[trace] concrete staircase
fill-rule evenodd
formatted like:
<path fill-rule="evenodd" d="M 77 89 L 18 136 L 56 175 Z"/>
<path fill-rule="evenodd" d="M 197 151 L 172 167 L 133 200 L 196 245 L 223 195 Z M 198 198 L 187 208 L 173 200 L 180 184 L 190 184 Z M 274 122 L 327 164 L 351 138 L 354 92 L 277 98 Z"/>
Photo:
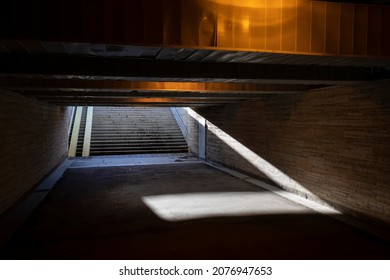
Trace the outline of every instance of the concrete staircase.
<path fill-rule="evenodd" d="M 135 107 L 94 107 L 93 112 L 91 138 L 89 156 L 108 155 L 160 153 L 179 153 L 188 152 L 187 144 L 169 108 Z M 77 156 L 81 155 L 83 137 L 79 136 Z M 83 134 L 81 126 L 79 135 Z M 86 120 L 84 115 L 82 119 Z"/>

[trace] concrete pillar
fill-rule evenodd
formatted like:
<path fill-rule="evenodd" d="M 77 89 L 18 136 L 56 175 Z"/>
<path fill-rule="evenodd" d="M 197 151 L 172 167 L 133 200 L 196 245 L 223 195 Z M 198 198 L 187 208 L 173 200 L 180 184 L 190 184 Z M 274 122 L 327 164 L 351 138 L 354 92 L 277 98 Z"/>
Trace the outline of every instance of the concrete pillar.
<path fill-rule="evenodd" d="M 199 158 L 204 159 L 206 159 L 206 143 L 207 127 L 205 118 L 201 117 L 200 117 L 198 121 L 199 137 Z"/>

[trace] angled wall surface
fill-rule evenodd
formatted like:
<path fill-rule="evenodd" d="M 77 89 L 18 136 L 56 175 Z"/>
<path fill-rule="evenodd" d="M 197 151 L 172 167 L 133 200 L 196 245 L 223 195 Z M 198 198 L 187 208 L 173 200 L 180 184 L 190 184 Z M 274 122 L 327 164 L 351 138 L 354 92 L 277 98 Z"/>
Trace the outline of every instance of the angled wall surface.
<path fill-rule="evenodd" d="M 47 175 L 59 164 L 63 161 L 67 153 L 68 132 L 70 116 L 70 108 L 55 106 L 32 99 L 25 98 L 19 94 L 2 90 L 0 93 L 0 129 L 1 133 L 0 158 L 0 214 L 13 205 L 27 193 L 42 179 Z"/>
<path fill-rule="evenodd" d="M 197 108 L 196 112 L 207 119 L 207 160 L 217 162 L 262 177 L 268 178 L 283 188 L 306 197 L 324 202 L 347 214 L 381 225 L 390 226 L 390 109 L 390 81 L 348 86 L 332 87 L 296 95 L 273 95 L 258 101 L 249 101 L 236 105 L 228 105 L 220 107 Z M 192 135 L 190 145 L 192 153 L 197 151 L 196 142 L 197 135 Z"/>

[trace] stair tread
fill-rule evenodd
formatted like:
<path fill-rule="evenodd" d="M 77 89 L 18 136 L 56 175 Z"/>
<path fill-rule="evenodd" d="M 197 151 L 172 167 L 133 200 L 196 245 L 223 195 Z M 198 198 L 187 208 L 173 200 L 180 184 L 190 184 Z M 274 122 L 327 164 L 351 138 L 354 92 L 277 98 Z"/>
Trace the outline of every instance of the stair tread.
<path fill-rule="evenodd" d="M 158 108 L 140 107 L 134 108 L 128 107 L 124 108 L 116 107 L 94 107 L 90 148 L 90 155 L 96 155 L 150 153 L 188 152 L 188 147 L 186 141 L 169 108 Z M 81 126 L 79 132 L 79 139 L 77 147 L 77 153 L 81 155 L 86 123 L 86 108 L 83 108 Z"/>

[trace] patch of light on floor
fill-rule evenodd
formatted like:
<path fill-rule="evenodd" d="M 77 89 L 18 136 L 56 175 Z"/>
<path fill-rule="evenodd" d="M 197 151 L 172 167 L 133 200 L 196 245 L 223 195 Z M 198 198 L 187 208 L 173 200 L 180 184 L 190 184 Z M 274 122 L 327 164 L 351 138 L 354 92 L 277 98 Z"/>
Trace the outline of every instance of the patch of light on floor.
<path fill-rule="evenodd" d="M 179 221 L 206 218 L 215 217 L 230 217 L 241 216 L 264 215 L 301 214 L 313 213 L 313 211 L 298 204 L 280 198 L 268 192 L 261 191 L 259 192 L 229 192 L 207 193 L 197 193 L 175 194 L 164 195 L 146 196 L 142 198 L 143 202 L 160 218 L 167 221 Z"/>

